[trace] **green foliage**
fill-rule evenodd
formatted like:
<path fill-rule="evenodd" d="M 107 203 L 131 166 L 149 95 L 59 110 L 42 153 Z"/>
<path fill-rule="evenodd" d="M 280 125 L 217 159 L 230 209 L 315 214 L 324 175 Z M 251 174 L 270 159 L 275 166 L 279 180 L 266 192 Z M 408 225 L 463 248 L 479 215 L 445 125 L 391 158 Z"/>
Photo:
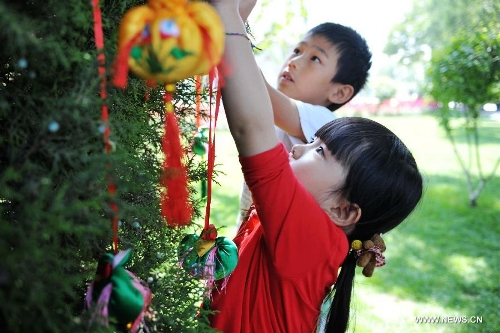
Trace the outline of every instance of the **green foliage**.
<path fill-rule="evenodd" d="M 396 84 L 395 80 L 391 79 L 390 77 L 384 76 L 380 76 L 373 79 L 373 88 L 375 92 L 375 96 L 380 100 L 380 102 L 390 99 L 396 95 Z"/>
<path fill-rule="evenodd" d="M 1 1 L 0 6 L 0 42 L 3 46 L 0 51 L 0 254 L 0 327 L 2 332 L 101 332 L 114 331 L 113 327 L 101 327 L 84 308 L 86 288 L 94 276 L 98 257 L 111 249 L 110 198 L 106 188 L 110 178 L 117 187 L 117 195 L 113 198 L 118 205 L 120 218 L 119 245 L 121 249 L 133 248 L 132 259 L 128 269 L 143 280 L 149 280 L 154 297 L 152 305 L 153 317 L 146 321 L 151 332 L 209 332 L 205 312 L 196 318 L 203 286 L 178 268 L 176 248 L 185 230 L 167 228 L 159 213 L 157 187 L 162 159 L 160 140 L 163 127 L 164 105 L 161 89 L 150 89 L 139 79 L 130 77 L 128 89 L 121 90 L 108 86 L 109 123 L 114 150 L 109 155 L 103 152 L 100 87 L 98 75 L 91 2 L 72 2 L 49 1 Z M 126 10 L 144 2 L 137 0 L 122 2 L 102 2 L 106 65 L 109 73 L 116 51 L 117 27 Z M 186 151 L 196 129 L 194 123 L 194 84 L 190 79 L 178 84 L 175 101 Z M 191 180 L 195 182 L 206 177 L 206 165 L 191 156 L 187 161 Z M 195 190 L 191 187 L 196 217 L 201 215 L 201 203 Z M 144 98 L 148 89 L 150 98 Z"/>
<path fill-rule="evenodd" d="M 450 102 L 463 103 L 469 112 L 477 112 L 479 107 L 488 102 L 495 101 L 499 98 L 498 91 L 498 83 L 500 79 L 500 25 L 497 29 L 489 30 L 486 26 L 478 31 L 464 31 L 457 33 L 450 42 L 442 48 L 435 51 L 433 55 L 428 73 L 430 84 L 429 92 L 436 100 L 446 105 Z"/>
<path fill-rule="evenodd" d="M 462 30 L 468 31 L 477 30 L 478 23 L 484 26 L 485 22 L 493 26 L 499 22 L 500 18 L 500 4 L 495 0 L 445 0 L 437 2 L 430 0 L 422 0 L 420 1 L 413 1 L 411 9 L 406 13 L 402 22 L 395 26 L 390 33 L 389 40 L 385 48 L 385 52 L 390 55 L 398 54 L 399 58 L 404 61 L 422 61 L 428 49 L 435 49 L 440 47 L 444 41 L 449 40 L 457 31 Z"/>
<path fill-rule="evenodd" d="M 261 35 L 258 36 L 257 46 L 264 50 L 270 50 L 273 52 L 267 52 L 269 57 L 274 61 L 281 63 L 289 54 L 291 47 L 306 34 L 307 9 L 304 0 L 297 1 L 289 0 L 282 2 L 277 2 L 269 0 L 265 0 L 258 3 L 259 10 L 255 9 L 249 19 L 250 30 L 252 31 L 258 26 Z M 287 32 L 287 38 L 283 38 L 283 34 L 288 26 L 295 26 L 294 32 Z M 279 12 L 283 15 L 276 16 L 271 13 Z M 269 14 L 273 15 L 272 22 L 269 19 Z"/>
<path fill-rule="evenodd" d="M 445 130 L 454 150 L 459 163 L 467 179 L 467 186 L 469 193 L 469 204 L 474 207 L 485 183 L 495 174 L 500 158 L 493 167 L 490 175 L 484 175 L 479 144 L 481 135 L 479 117 L 480 108 L 484 103 L 499 100 L 500 64 L 500 25 L 487 23 L 480 25 L 478 30 L 457 32 L 450 42 L 434 52 L 427 75 L 430 82 L 429 87 L 429 92 L 435 100 L 441 103 L 442 107 L 439 114 L 439 121 Z M 470 153 L 465 158 L 461 155 L 456 146 L 456 127 L 464 130 Z M 457 104 L 460 108 L 459 112 L 448 108 Z M 477 184 L 474 184 L 474 174 L 478 177 Z M 461 118 L 460 122 L 452 120 Z"/>

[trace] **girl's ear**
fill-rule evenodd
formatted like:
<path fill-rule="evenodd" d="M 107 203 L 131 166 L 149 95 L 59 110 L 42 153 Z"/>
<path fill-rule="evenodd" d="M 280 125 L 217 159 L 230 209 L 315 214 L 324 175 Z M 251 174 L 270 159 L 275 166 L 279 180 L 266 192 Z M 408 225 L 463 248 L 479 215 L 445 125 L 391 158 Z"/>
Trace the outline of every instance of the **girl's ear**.
<path fill-rule="evenodd" d="M 344 104 L 348 101 L 350 100 L 354 93 L 354 89 L 351 85 L 338 83 L 333 83 L 332 85 L 332 89 L 330 90 L 330 94 L 328 95 L 328 99 L 331 103 L 340 104 Z"/>
<path fill-rule="evenodd" d="M 359 221 L 362 213 L 361 208 L 356 204 L 351 203 L 346 201 L 331 207 L 330 210 L 329 215 L 335 224 L 345 230 L 346 232 L 354 229 L 355 224 Z"/>

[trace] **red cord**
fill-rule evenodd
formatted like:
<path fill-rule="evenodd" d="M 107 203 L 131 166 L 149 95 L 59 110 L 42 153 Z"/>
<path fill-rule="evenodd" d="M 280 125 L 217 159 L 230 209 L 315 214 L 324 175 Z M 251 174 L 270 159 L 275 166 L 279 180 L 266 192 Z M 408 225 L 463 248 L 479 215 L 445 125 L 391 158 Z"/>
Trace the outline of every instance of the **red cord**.
<path fill-rule="evenodd" d="M 215 156 L 215 130 L 217 123 L 218 116 L 220 107 L 221 95 L 221 81 L 217 73 L 216 69 L 213 69 L 209 75 L 210 112 L 209 123 L 209 133 L 208 150 L 207 173 L 207 202 L 205 215 L 205 219 L 204 230 L 208 230 L 210 226 L 210 214 L 212 191 L 212 177 L 214 168 Z M 215 109 L 212 117 L 212 104 L 213 88 L 213 84 L 216 79 L 218 80 L 217 93 L 216 91 Z"/>
<path fill-rule="evenodd" d="M 92 0 L 94 24 L 94 31 L 95 43 L 98 53 L 97 57 L 98 63 L 98 73 L 101 80 L 100 89 L 100 96 L 103 101 L 101 108 L 101 119 L 104 125 L 103 140 L 105 153 L 109 153 L 112 151 L 112 147 L 110 139 L 110 130 L 108 124 L 108 110 L 106 102 L 107 97 L 106 84 L 106 74 L 104 48 L 104 39 L 102 25 L 102 17 L 99 4 L 99 0 Z M 113 239 L 112 243 L 114 254 L 118 253 L 118 221 L 119 217 L 118 212 L 118 206 L 114 200 L 116 193 L 116 188 L 111 175 L 108 175 L 108 183 L 107 188 L 110 199 L 109 205 L 112 212 L 111 223 L 113 234 Z"/>

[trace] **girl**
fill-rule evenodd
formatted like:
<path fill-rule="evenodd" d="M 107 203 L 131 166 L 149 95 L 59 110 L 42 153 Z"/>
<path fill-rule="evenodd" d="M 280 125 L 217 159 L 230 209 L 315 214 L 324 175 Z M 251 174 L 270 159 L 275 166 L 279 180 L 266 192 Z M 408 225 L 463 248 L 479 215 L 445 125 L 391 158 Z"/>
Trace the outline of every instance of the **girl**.
<path fill-rule="evenodd" d="M 225 25 L 227 37 L 224 60 L 233 69 L 226 75 L 222 95 L 230 131 L 235 141 L 246 182 L 252 193 L 254 205 L 234 240 L 239 249 L 239 263 L 225 285 L 214 289 L 210 306 L 215 313 L 209 318 L 213 327 L 227 333 L 240 332 L 316 332 L 322 302 L 335 284 L 333 301 L 327 326 L 327 332 L 345 332 L 348 320 L 350 296 L 355 269 L 355 257 L 348 244 L 355 239 L 363 241 L 371 238 L 374 233 L 385 233 L 401 223 L 414 209 L 422 194 L 422 179 L 412 155 L 401 141 L 390 131 L 378 123 L 363 118 L 343 118 L 335 120 L 322 127 L 316 134 L 316 139 L 308 144 L 295 145 L 289 153 L 278 140 L 274 128 L 272 106 L 263 77 L 258 69 L 244 25 L 239 15 L 237 0 L 210 0 Z M 338 280 L 336 275 L 342 266 Z"/>

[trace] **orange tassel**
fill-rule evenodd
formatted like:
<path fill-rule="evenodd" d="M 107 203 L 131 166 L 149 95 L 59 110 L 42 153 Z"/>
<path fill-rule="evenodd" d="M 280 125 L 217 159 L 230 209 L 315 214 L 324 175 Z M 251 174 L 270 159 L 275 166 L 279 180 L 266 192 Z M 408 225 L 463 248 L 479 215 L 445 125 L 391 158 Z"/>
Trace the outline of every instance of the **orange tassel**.
<path fill-rule="evenodd" d="M 187 187 L 187 171 L 182 163 L 183 151 L 180 142 L 178 125 L 176 117 L 174 113 L 172 102 L 172 95 L 176 85 L 171 84 L 167 84 L 165 98 L 166 105 L 165 128 L 164 134 L 162 140 L 162 147 L 165 157 L 163 165 L 163 171 L 160 184 L 162 188 L 160 200 L 161 212 L 166 221 L 167 225 L 174 227 L 189 225 L 192 213 L 192 208 L 189 202 L 189 195 Z"/>

